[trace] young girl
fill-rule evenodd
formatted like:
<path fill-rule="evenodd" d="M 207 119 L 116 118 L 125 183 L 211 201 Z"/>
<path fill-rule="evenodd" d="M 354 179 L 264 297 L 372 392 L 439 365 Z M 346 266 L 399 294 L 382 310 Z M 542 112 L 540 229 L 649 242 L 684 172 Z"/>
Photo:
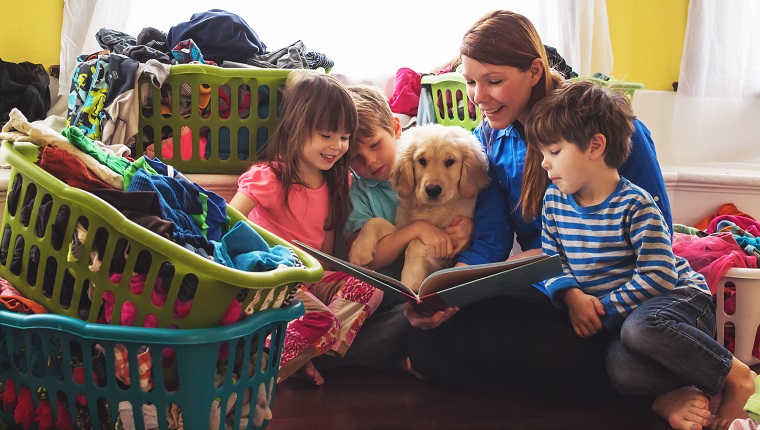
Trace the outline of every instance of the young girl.
<path fill-rule="evenodd" d="M 351 97 L 344 85 L 328 74 L 293 71 L 286 84 L 280 121 L 267 144 L 263 158 L 238 178 L 238 191 L 229 204 L 249 217 L 251 221 L 289 242 L 296 239 L 330 254 L 334 251 L 334 230 L 343 224 L 349 209 L 348 198 L 349 180 L 346 153 L 357 124 L 357 113 Z M 321 282 L 301 286 L 295 295 L 304 305 L 306 312 L 304 316 L 290 323 L 287 329 L 278 377 L 281 382 L 298 370 L 300 375 L 320 386 L 324 381 L 310 360 L 326 352 L 343 357 L 366 318 L 378 307 L 382 299 L 382 292 L 346 274 L 326 271 Z"/>

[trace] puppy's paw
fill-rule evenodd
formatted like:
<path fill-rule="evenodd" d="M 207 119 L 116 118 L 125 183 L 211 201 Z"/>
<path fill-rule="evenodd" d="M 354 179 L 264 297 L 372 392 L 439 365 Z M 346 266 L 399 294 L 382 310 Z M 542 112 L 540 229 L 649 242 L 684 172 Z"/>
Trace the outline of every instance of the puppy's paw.
<path fill-rule="evenodd" d="M 352 246 L 348 254 L 349 262 L 361 266 L 366 266 L 371 263 L 374 259 L 374 246 L 366 243 L 362 243 L 357 239 Z"/>

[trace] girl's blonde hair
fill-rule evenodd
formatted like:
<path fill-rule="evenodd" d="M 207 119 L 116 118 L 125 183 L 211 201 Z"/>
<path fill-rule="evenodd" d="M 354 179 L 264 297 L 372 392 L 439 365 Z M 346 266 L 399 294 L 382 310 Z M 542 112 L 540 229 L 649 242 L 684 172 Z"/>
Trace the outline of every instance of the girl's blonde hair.
<path fill-rule="evenodd" d="M 303 179 L 299 177 L 300 158 L 304 144 L 317 132 L 342 133 L 350 134 L 349 147 L 354 144 L 357 124 L 357 112 L 351 97 L 344 84 L 334 77 L 324 73 L 305 71 L 292 71 L 286 82 L 279 122 L 263 151 L 262 162 L 267 163 L 283 186 L 283 206 L 289 209 L 288 196 L 294 184 L 304 185 Z M 351 208 L 348 197 L 348 157 L 342 156 L 330 170 L 323 172 L 328 187 L 330 207 L 324 230 L 334 230 L 343 224 Z"/>
<path fill-rule="evenodd" d="M 507 10 L 495 10 L 484 15 L 465 33 L 460 48 L 460 54 L 480 62 L 494 65 L 514 67 L 524 72 L 530 69 L 534 60 L 539 57 L 543 64 L 543 72 L 539 81 L 533 88 L 527 108 L 531 110 L 534 105 L 557 87 L 564 80 L 559 73 L 550 68 L 545 48 L 538 33 L 530 20 L 522 15 Z M 526 220 L 530 220 L 540 213 L 544 192 L 549 183 L 541 167 L 541 153 L 534 148 L 527 147 L 523 177 L 523 186 L 520 201 L 523 216 Z M 484 136 L 489 137 L 489 133 L 484 122 Z M 486 142 L 487 151 L 490 143 Z"/>

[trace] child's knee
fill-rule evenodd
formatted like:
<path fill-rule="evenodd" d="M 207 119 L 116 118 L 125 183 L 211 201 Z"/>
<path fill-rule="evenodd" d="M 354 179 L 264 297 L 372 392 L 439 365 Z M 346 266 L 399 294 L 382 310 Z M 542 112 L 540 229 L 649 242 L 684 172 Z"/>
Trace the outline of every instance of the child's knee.
<path fill-rule="evenodd" d="M 340 298 L 352 302 L 368 306 L 373 311 L 379 307 L 383 297 L 383 292 L 372 286 L 356 278 L 350 277 L 338 293 L 338 298 Z"/>

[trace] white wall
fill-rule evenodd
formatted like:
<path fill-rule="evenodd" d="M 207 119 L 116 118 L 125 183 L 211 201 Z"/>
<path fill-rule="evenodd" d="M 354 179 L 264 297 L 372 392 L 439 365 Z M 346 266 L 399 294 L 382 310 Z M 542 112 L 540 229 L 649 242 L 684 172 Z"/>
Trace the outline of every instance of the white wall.
<path fill-rule="evenodd" d="M 670 200 L 674 223 L 692 225 L 713 212 L 722 204 L 733 203 L 741 210 L 760 220 L 760 170 L 752 167 L 745 168 L 717 164 L 705 165 L 676 163 L 674 151 L 688 148 L 688 142 L 679 139 L 688 139 L 689 130 L 674 130 L 672 126 L 673 109 L 676 103 L 676 92 L 637 90 L 633 100 L 634 112 L 649 128 L 654 139 Z M 745 130 L 739 124 L 719 121 L 720 139 L 715 140 L 715 150 L 720 152 L 722 143 L 738 139 L 747 139 Z M 755 100 L 747 109 L 747 117 L 760 120 L 760 100 Z M 694 121 L 716 121 L 716 118 L 695 118 Z"/>

